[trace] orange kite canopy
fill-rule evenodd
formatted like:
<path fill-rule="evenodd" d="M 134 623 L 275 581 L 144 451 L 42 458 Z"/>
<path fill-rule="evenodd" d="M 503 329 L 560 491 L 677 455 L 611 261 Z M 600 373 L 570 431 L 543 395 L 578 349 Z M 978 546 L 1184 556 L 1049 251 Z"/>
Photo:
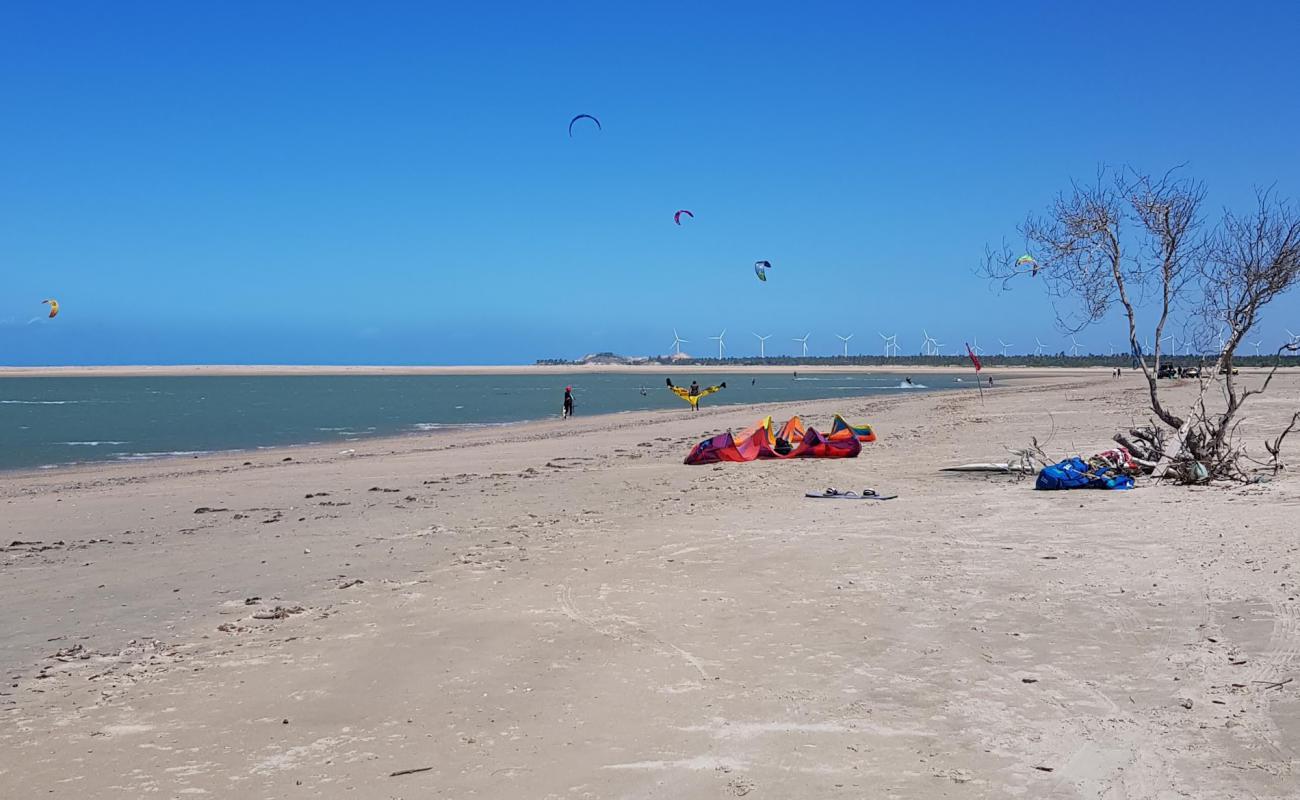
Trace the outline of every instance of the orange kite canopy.
<path fill-rule="evenodd" d="M 853 426 L 836 414 L 829 434 L 823 434 L 812 428 L 806 428 L 799 416 L 793 417 L 777 430 L 770 415 L 735 435 L 729 432 L 712 437 L 697 444 L 683 462 L 689 465 L 711 464 L 724 461 L 745 462 L 763 459 L 822 458 L 856 458 L 860 452 L 862 443 L 875 441 L 876 437 L 870 425 Z"/>

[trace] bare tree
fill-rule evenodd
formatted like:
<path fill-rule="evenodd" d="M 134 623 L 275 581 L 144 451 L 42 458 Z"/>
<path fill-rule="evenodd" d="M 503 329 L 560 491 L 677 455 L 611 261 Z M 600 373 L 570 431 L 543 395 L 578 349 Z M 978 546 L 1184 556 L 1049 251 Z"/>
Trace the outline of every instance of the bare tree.
<path fill-rule="evenodd" d="M 1261 310 L 1300 281 L 1300 219 L 1292 205 L 1266 191 L 1258 193 L 1256 210 L 1244 216 L 1230 211 L 1207 233 L 1202 209 L 1206 191 L 1203 183 L 1180 175 L 1177 168 L 1157 177 L 1133 171 L 1102 168 L 1092 183 L 1072 182 L 1070 190 L 1059 195 L 1043 215 L 1030 215 L 1018 229 L 1034 260 L 1019 259 L 1011 248 L 987 249 L 982 270 L 987 277 L 1007 283 L 1025 276 L 1043 281 L 1048 294 L 1060 300 L 1058 322 L 1071 333 L 1101 321 L 1117 306 L 1123 313 L 1131 351 L 1147 382 L 1152 414 L 1177 434 L 1171 437 L 1147 430 L 1141 440 L 1160 443 L 1159 452 L 1149 449 L 1142 455 L 1155 460 L 1154 474 L 1163 475 L 1172 466 L 1185 477 L 1245 477 L 1240 461 L 1244 451 L 1234 437 L 1244 401 L 1267 388 L 1272 372 L 1258 388 L 1243 389 L 1232 373 L 1232 356 L 1258 322 Z M 1201 341 L 1210 330 L 1219 331 L 1219 353 L 1212 368 L 1202 375 L 1199 397 L 1186 412 L 1175 412 L 1162 400 L 1159 380 L 1165 341 L 1176 313 Z M 1206 394 L 1222 379 L 1223 410 L 1209 411 Z M 1150 329 L 1155 347 L 1145 353 L 1140 336 Z"/>

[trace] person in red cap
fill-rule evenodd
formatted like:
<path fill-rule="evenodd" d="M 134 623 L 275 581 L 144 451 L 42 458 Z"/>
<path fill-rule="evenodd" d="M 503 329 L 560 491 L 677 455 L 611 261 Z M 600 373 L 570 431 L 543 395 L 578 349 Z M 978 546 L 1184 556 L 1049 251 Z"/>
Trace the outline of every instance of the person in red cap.
<path fill-rule="evenodd" d="M 568 418 L 573 416 L 573 410 L 574 404 L 571 386 L 566 386 L 564 394 L 562 418 Z"/>

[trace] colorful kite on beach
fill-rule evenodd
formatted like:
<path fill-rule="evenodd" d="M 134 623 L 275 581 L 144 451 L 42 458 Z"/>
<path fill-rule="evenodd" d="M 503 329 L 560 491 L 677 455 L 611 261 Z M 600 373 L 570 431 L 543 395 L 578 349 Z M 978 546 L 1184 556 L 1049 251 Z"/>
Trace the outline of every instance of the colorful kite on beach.
<path fill-rule="evenodd" d="M 726 432 L 702 441 L 693 448 L 684 461 L 688 465 L 714 464 L 720 462 L 745 462 L 770 459 L 821 458 L 856 458 L 861 451 L 862 443 L 876 440 L 870 425 L 853 426 L 836 414 L 829 436 L 804 425 L 800 417 L 793 417 L 777 430 L 771 415 L 739 433 Z"/>
<path fill-rule="evenodd" d="M 1031 276 L 1036 276 L 1040 268 L 1039 263 L 1032 256 L 1025 254 L 1018 258 L 1016 262 L 1016 267 L 1018 268 L 1026 266 L 1031 266 Z"/>
<path fill-rule="evenodd" d="M 754 262 L 754 271 L 759 280 L 765 282 L 767 281 L 766 270 L 773 268 L 769 261 L 763 260 Z"/>
<path fill-rule="evenodd" d="M 691 211 L 684 209 L 677 211 L 674 215 L 674 220 L 676 224 L 680 226 L 681 224 L 680 220 L 683 213 L 693 219 L 695 217 Z"/>
<path fill-rule="evenodd" d="M 53 318 L 57 316 L 59 312 L 59 304 L 57 300 L 51 298 L 42 301 L 42 304 L 48 304 L 50 307 L 48 317 Z"/>
<path fill-rule="evenodd" d="M 667 387 L 680 398 L 690 404 L 693 410 L 698 410 L 698 404 L 703 397 L 726 388 L 725 382 L 712 386 L 701 388 L 693 381 L 691 387 L 679 387 L 674 385 L 670 378 L 666 378 Z"/>
<path fill-rule="evenodd" d="M 587 114 L 579 114 L 572 118 L 568 126 L 568 133 L 571 138 L 573 135 L 574 124 L 581 119 L 588 119 L 595 123 L 598 130 L 603 131 L 603 128 L 599 120 L 594 116 Z"/>

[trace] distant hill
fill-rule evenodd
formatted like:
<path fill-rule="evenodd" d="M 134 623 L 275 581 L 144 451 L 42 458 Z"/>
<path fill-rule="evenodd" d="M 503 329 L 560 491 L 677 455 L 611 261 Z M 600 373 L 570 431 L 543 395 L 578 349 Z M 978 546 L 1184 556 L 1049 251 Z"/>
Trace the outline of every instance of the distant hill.
<path fill-rule="evenodd" d="M 600 352 L 586 355 L 575 361 L 571 361 L 563 359 L 540 359 L 535 363 L 542 364 L 559 364 L 566 365 L 570 364 L 581 365 L 633 365 L 650 363 L 651 358 L 642 356 L 625 356 L 610 352 Z"/>

